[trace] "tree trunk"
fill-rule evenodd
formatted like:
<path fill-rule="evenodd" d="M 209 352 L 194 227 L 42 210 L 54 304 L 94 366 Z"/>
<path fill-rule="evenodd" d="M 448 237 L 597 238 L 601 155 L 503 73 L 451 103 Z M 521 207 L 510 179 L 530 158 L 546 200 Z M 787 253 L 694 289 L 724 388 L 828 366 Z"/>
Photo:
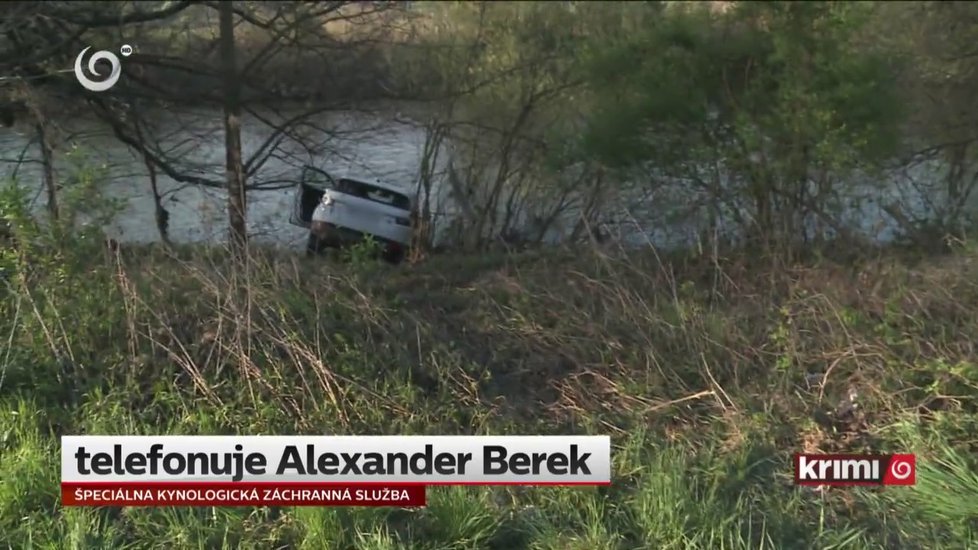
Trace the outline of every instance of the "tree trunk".
<path fill-rule="evenodd" d="M 223 101 L 225 125 L 226 171 L 228 198 L 229 225 L 231 250 L 237 256 L 243 253 L 247 246 L 245 177 L 242 159 L 241 134 L 240 122 L 241 113 L 239 76 L 237 72 L 232 1 L 223 1 L 219 3 L 220 9 L 220 42 L 221 60 L 224 77 L 224 90 Z"/>
<path fill-rule="evenodd" d="M 144 160 L 150 181 L 150 185 L 153 196 L 155 211 L 155 217 L 156 223 L 161 240 L 168 247 L 170 243 L 168 230 L 169 226 L 169 213 L 162 204 L 162 198 L 159 192 L 156 171 L 151 161 L 147 156 Z"/>
<path fill-rule="evenodd" d="M 47 207 L 52 220 L 59 220 L 59 207 L 57 197 L 57 185 L 54 172 L 54 158 L 50 137 L 47 132 L 45 126 L 46 121 L 38 117 L 36 128 L 41 150 L 44 182 L 47 195 Z"/>
<path fill-rule="evenodd" d="M 432 184 L 437 168 L 439 154 L 446 130 L 441 121 L 434 119 L 427 124 L 425 142 L 423 148 L 421 165 L 416 193 L 416 201 L 420 200 L 420 204 L 414 204 L 412 211 L 413 218 L 412 223 L 413 230 L 411 250 L 411 261 L 418 261 L 424 257 L 433 246 L 433 229 L 431 207 L 431 196 Z"/>
<path fill-rule="evenodd" d="M 129 111 L 133 121 L 133 129 L 142 151 L 143 161 L 146 167 L 153 199 L 156 224 L 162 243 L 167 246 L 171 245 L 169 238 L 169 213 L 162 204 L 162 197 L 159 191 L 156 167 L 153 162 L 145 147 L 146 142 L 142 132 L 142 120 L 140 116 L 142 113 L 137 99 L 130 97 L 131 106 Z"/>

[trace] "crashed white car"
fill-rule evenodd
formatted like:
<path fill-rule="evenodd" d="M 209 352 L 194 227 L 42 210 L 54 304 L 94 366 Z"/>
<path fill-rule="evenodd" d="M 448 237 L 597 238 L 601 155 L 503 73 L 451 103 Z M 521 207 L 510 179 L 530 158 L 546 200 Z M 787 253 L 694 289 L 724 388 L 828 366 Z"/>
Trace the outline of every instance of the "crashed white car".
<path fill-rule="evenodd" d="M 334 176 L 313 166 L 305 166 L 296 195 L 290 223 L 309 229 L 307 251 L 312 255 L 326 248 L 336 248 L 363 241 L 369 237 L 381 245 L 385 259 L 396 263 L 403 259 L 411 240 L 412 228 L 412 200 L 404 193 L 391 186 L 361 178 Z"/>

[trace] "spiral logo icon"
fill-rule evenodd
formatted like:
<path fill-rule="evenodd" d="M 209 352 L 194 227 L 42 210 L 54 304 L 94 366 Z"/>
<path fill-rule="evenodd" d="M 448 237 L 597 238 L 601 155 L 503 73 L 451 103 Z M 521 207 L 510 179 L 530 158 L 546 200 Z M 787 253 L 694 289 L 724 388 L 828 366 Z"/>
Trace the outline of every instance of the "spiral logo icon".
<path fill-rule="evenodd" d="M 890 465 L 890 473 L 892 477 L 898 480 L 907 480 L 913 473 L 914 468 L 908 461 L 900 459 L 894 459 Z"/>
<path fill-rule="evenodd" d="M 90 59 L 88 63 L 88 71 L 93 74 L 98 76 L 102 76 L 96 67 L 97 62 L 102 61 L 108 61 L 111 65 L 111 73 L 103 80 L 92 80 L 86 74 L 83 68 L 83 58 L 86 53 L 91 47 L 86 47 L 76 58 L 74 66 L 74 74 L 81 85 L 88 90 L 95 92 L 102 92 L 110 89 L 117 83 L 121 75 L 121 64 L 119 59 L 115 54 L 110 51 L 104 50 L 96 52 Z"/>

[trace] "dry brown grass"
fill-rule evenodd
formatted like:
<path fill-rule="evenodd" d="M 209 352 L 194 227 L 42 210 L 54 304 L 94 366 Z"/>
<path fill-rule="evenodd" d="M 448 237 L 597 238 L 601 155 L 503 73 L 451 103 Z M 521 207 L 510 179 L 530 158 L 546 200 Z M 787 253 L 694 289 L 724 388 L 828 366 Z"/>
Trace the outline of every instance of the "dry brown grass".
<path fill-rule="evenodd" d="M 606 256 L 461 258 L 441 259 L 393 270 L 380 266 L 350 266 L 277 257 L 258 257 L 246 273 L 230 275 L 223 259 L 170 261 L 133 276 L 157 281 L 141 299 L 166 338 L 156 343 L 200 385 L 213 384 L 229 368 L 239 369 L 251 392 L 266 393 L 287 403 L 301 425 L 311 401 L 333 402 L 337 418 L 349 430 L 357 403 L 377 396 L 363 389 L 355 366 L 334 367 L 334 361 L 366 361 L 382 348 L 384 354 L 370 370 L 406 367 L 421 392 L 443 391 L 517 418 L 563 423 L 597 419 L 608 429 L 623 433 L 639 425 L 696 428 L 702 421 L 726 425 L 729 446 L 740 440 L 744 411 L 763 410 L 789 421 L 816 424 L 797 433 L 774 434 L 786 445 L 841 448 L 872 445 L 872 431 L 909 408 L 975 409 L 974 396 L 956 395 L 976 383 L 965 376 L 934 377 L 932 364 L 973 365 L 978 334 L 978 271 L 969 256 L 911 267 L 886 258 L 854 268 L 828 263 L 787 268 L 761 274 L 732 264 L 719 277 L 715 267 L 684 267 L 641 252 L 621 260 Z M 197 296 L 193 310 L 148 307 L 172 302 L 173 278 L 185 281 Z M 283 395 L 282 380 L 302 381 Z M 241 329 L 247 318 L 252 333 L 246 337 Z M 454 269 L 446 270 L 439 262 L 452 262 Z"/>

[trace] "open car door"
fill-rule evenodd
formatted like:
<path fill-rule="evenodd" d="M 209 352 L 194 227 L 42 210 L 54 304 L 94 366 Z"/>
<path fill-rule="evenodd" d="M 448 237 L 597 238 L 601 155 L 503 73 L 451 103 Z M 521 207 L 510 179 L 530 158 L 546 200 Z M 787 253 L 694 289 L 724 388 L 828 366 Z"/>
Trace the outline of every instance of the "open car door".
<path fill-rule="evenodd" d="M 295 192 L 293 206 L 289 221 L 294 225 L 306 228 L 310 227 L 313 213 L 321 201 L 326 190 L 335 186 L 334 180 L 327 173 L 312 166 L 304 166 L 299 184 Z"/>

